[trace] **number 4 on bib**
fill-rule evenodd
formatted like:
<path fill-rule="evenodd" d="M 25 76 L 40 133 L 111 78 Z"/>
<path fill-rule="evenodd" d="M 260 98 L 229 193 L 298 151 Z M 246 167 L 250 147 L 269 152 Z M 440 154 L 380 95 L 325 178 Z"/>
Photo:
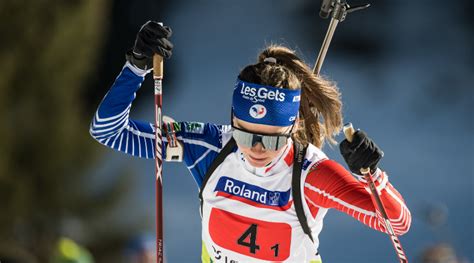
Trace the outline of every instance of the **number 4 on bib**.
<path fill-rule="evenodd" d="M 209 221 L 209 233 L 212 240 L 219 247 L 250 257 L 273 262 L 286 260 L 290 256 L 291 240 L 291 226 L 283 222 L 269 222 L 236 214 L 215 208 L 212 208 Z M 242 260 L 242 262 L 249 262 L 247 258 L 246 261 Z"/>
<path fill-rule="evenodd" d="M 257 230 L 257 226 L 256 224 L 252 224 L 243 234 L 238 240 L 237 242 L 239 245 L 246 246 L 250 248 L 250 253 L 255 254 L 257 249 L 258 250 L 261 248 L 256 243 Z M 249 242 L 246 242 L 246 239 L 249 239 Z"/>

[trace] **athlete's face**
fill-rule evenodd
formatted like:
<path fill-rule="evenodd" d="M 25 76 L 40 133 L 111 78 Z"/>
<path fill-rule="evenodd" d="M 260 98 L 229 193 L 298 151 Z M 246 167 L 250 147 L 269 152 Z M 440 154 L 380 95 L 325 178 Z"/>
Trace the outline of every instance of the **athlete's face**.
<path fill-rule="evenodd" d="M 257 167 L 263 167 L 268 164 L 283 151 L 284 151 L 285 147 L 283 147 L 278 150 L 269 150 L 264 148 L 262 144 L 259 142 L 252 147 L 247 147 L 238 144 L 239 149 L 244 155 L 246 159 L 252 166 Z M 260 134 L 286 134 L 290 131 L 292 126 L 283 127 L 250 123 L 233 117 L 234 126 L 243 130 Z"/>

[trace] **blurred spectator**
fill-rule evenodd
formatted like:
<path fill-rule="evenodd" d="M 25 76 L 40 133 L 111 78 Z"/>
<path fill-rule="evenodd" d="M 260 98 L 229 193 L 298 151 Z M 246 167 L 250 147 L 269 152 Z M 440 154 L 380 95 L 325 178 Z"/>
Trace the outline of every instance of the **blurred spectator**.
<path fill-rule="evenodd" d="M 442 243 L 444 244 L 439 244 L 432 246 L 428 248 L 422 253 L 421 260 L 422 263 L 461 263 L 461 262 L 456 255 L 455 251 L 454 250 L 450 245 L 446 244 Z"/>
<path fill-rule="evenodd" d="M 156 247 L 156 236 L 149 234 L 144 234 L 146 235 L 141 235 L 134 238 L 130 240 L 130 241 L 127 245 L 125 250 L 126 260 L 125 262 L 130 263 L 156 263 L 155 249 Z"/>
<path fill-rule="evenodd" d="M 58 243 L 52 259 L 50 263 L 95 263 L 91 254 L 87 249 L 82 247 L 72 240 L 68 238 L 61 238 Z"/>

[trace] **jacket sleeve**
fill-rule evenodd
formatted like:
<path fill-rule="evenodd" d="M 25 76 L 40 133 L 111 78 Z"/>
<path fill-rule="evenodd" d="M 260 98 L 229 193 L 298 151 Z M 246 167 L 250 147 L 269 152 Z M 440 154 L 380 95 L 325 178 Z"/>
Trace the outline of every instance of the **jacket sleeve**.
<path fill-rule="evenodd" d="M 304 187 L 304 192 L 307 203 L 315 217 L 319 208 L 334 208 L 351 216 L 368 226 L 379 231 L 387 232 L 384 220 L 379 210 L 377 209 L 376 202 L 371 193 L 368 184 L 363 177 L 355 177 L 336 162 L 331 160 L 325 160 L 312 167 L 305 180 Z M 375 184 L 395 233 L 398 235 L 402 235 L 408 232 L 411 222 L 411 215 L 401 195 L 388 181 L 388 176 L 382 171 L 378 169 L 373 176 Z"/>
<path fill-rule="evenodd" d="M 90 127 L 90 133 L 92 137 L 100 143 L 110 148 L 141 158 L 154 159 L 155 155 L 155 127 L 152 123 L 130 119 L 130 111 L 134 100 L 147 72 L 139 69 L 127 62 L 118 76 L 110 89 L 101 102 L 93 118 Z M 208 123 L 190 122 L 177 122 L 172 124 L 175 128 L 177 138 L 183 144 L 184 152 L 184 161 L 199 186 L 206 171 L 210 164 L 222 147 L 222 134 L 227 132 L 231 128 L 226 125 L 217 125 Z M 163 154 L 165 154 L 167 140 L 164 135 Z"/>

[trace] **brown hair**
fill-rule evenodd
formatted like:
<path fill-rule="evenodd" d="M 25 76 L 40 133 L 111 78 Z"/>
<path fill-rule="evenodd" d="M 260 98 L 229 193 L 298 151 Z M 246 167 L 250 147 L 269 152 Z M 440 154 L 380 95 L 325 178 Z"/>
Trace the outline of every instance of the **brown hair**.
<path fill-rule="evenodd" d="M 339 91 L 335 83 L 313 74 L 311 69 L 291 50 L 285 47 L 278 45 L 271 45 L 261 52 L 258 57 L 258 63 L 245 67 L 238 76 L 241 80 L 254 83 L 282 88 L 293 89 L 302 88 L 301 102 L 299 112 L 299 129 L 292 135 L 296 140 L 305 145 L 309 143 L 321 148 L 325 141 L 335 144 L 334 136 L 339 132 L 342 126 L 342 114 L 341 112 L 342 104 Z M 277 63 L 268 62 L 264 62 L 265 59 L 270 57 L 275 58 Z"/>

